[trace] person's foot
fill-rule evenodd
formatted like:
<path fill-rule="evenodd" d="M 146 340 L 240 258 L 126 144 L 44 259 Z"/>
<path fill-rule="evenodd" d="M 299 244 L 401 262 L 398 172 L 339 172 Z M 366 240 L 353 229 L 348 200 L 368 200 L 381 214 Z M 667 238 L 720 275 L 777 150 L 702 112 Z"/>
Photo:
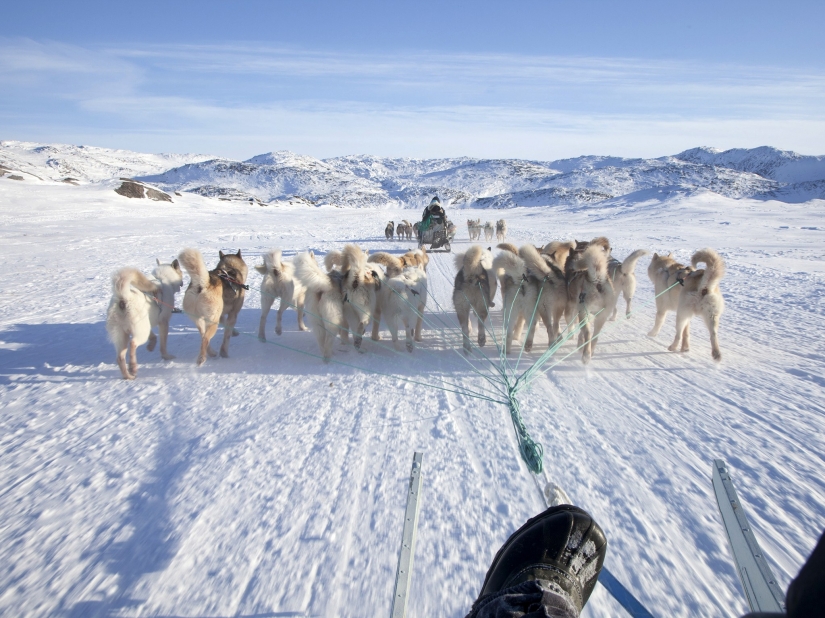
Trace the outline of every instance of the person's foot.
<path fill-rule="evenodd" d="M 567 599 L 579 612 L 586 603 L 597 581 L 606 554 L 607 544 L 603 531 L 587 512 L 577 507 L 568 504 L 551 507 L 529 520 L 506 541 L 496 555 L 488 571 L 477 602 L 488 596 L 529 580 L 541 580 L 546 582 L 553 591 Z"/>

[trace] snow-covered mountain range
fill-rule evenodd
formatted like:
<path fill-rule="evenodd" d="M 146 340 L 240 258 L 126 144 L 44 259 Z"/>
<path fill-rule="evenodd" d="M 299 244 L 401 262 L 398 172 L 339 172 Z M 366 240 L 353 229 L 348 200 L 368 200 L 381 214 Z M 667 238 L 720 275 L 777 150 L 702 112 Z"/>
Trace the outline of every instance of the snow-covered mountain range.
<path fill-rule="evenodd" d="M 0 174 L 17 170 L 43 179 L 97 182 L 120 177 L 134 177 L 169 191 L 186 191 L 216 198 L 254 200 L 267 203 L 288 201 L 311 204 L 330 204 L 345 207 L 422 207 L 436 193 L 455 207 L 472 208 L 595 204 L 615 198 L 642 197 L 653 191 L 682 192 L 711 191 L 727 197 L 769 199 L 795 203 L 825 197 L 825 156 L 806 156 L 769 147 L 721 151 L 713 148 L 696 148 L 671 156 L 649 159 L 586 156 L 549 162 L 511 159 L 476 159 L 467 157 L 439 159 L 381 158 L 367 155 L 338 157 L 322 160 L 285 151 L 262 154 L 242 162 L 202 155 L 157 155 L 82 146 L 48 145 L 8 141 L 0 142 Z"/>

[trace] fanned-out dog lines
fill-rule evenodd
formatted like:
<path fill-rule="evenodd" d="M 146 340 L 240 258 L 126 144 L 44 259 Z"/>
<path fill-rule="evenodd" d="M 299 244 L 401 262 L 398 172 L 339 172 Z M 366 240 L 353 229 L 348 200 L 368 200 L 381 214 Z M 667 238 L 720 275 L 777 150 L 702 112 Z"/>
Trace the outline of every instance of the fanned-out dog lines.
<path fill-rule="evenodd" d="M 553 241 L 542 247 L 501 243 L 495 259 L 491 250 L 476 245 L 455 256 L 456 270 L 452 298 L 457 324 L 429 291 L 427 269 L 431 258 L 423 247 L 398 256 L 383 252 L 369 254 L 353 244 L 326 254 L 321 266 L 313 252 L 300 253 L 290 261 L 277 249 L 270 250 L 256 269 L 261 275 L 261 317 L 257 334 L 239 332 L 234 326 L 246 295 L 248 270 L 240 251 L 234 254 L 220 252 L 217 266 L 209 271 L 198 249 L 184 249 L 170 266 L 158 264 L 152 281 L 135 268 L 122 268 L 113 275 L 113 293 L 106 320 L 123 378 L 132 379 L 137 375 L 136 348 L 147 341 L 150 352 L 158 341 L 151 328 L 158 325 L 162 358 L 170 360 L 166 345 L 175 294 L 182 288 L 182 266 L 191 279 L 183 297 L 183 312 L 194 322 L 202 338 L 197 365 L 219 354 L 209 345 L 221 324 L 225 328 L 219 355 L 227 357 L 232 335 L 252 336 L 287 350 L 376 375 L 498 403 L 508 406 L 523 459 L 536 474 L 542 470 L 543 448 L 529 437 L 517 399 L 520 390 L 579 350 L 584 363 L 589 363 L 609 319 L 616 322 L 619 291 L 626 301 L 625 321 L 636 311 L 630 309 L 636 287 L 635 266 L 646 250 L 636 250 L 622 262 L 612 257 L 611 243 L 604 236 L 588 241 Z M 670 350 L 688 351 L 690 316 L 702 315 L 711 333 L 713 357 L 719 361 L 718 324 L 724 306 L 718 283 L 724 274 L 723 259 L 711 248 L 694 253 L 689 267 L 678 263 L 670 256 L 654 255 L 647 272 L 656 291 L 649 303 L 656 302 L 656 322 L 649 336 L 658 334 L 667 311 L 677 311 L 677 333 Z M 387 373 L 332 358 L 335 339 L 363 353 L 363 339 L 370 326 L 372 345 L 400 356 L 437 355 L 439 350 L 415 347 L 424 340 L 424 325 L 430 341 L 458 355 L 481 380 L 475 387 L 439 376 L 438 383 Z M 275 300 L 280 300 L 275 333 L 281 335 L 283 313 L 288 306 L 297 310 L 299 330 L 306 330 L 305 316 L 318 344 L 318 354 L 266 339 L 266 320 Z M 520 372 L 524 352 L 531 353 L 539 320 L 547 330 L 548 348 Z M 577 348 L 547 366 L 566 342 L 577 336 Z M 382 318 L 393 339 L 389 345 L 380 341 L 380 325 Z M 499 326 L 491 324 L 498 287 L 501 291 L 501 311 L 495 313 Z M 497 355 L 492 358 L 483 351 L 490 333 Z M 476 315 L 477 338 L 473 341 L 471 315 Z M 481 220 L 470 221 L 467 226 L 474 234 Z M 506 222 L 493 228 L 506 234 Z M 403 330 L 405 353 L 401 347 L 399 332 Z"/>

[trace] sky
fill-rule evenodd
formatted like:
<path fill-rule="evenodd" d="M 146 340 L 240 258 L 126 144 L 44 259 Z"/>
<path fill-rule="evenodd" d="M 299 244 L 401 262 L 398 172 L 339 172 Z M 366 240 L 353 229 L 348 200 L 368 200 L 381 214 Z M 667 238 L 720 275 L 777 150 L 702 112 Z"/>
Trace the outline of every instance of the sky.
<path fill-rule="evenodd" d="M 288 150 L 321 158 L 351 154 L 423 158 L 461 156 L 552 160 L 590 154 L 638 157 L 670 155 L 695 146 L 726 148 L 769 145 L 806 154 L 825 155 L 825 36 L 825 2 L 603 2 L 599 1 L 455 2 L 200 1 L 128 3 L 110 0 L 103 2 L 30 2 L 4 7 L 0 28 L 0 139 L 80 144 L 154 152 L 200 152 L 239 160 L 274 150 Z"/>

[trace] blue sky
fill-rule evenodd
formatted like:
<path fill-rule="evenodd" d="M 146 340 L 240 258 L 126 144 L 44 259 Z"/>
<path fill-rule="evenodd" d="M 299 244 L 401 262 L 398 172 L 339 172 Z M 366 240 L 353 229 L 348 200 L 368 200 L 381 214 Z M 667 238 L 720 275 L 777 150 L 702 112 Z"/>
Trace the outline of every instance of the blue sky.
<path fill-rule="evenodd" d="M 0 37 L 0 139 L 76 143 L 157 152 L 201 152 L 241 159 L 266 151 L 284 149 L 319 157 L 353 154 L 424 157 L 467 156 L 554 159 L 581 155 L 660 156 L 702 144 L 723 148 L 771 145 L 808 154 L 825 154 L 825 47 L 823 2 L 548 2 L 253 2 L 40 2 L 4 7 Z"/>

